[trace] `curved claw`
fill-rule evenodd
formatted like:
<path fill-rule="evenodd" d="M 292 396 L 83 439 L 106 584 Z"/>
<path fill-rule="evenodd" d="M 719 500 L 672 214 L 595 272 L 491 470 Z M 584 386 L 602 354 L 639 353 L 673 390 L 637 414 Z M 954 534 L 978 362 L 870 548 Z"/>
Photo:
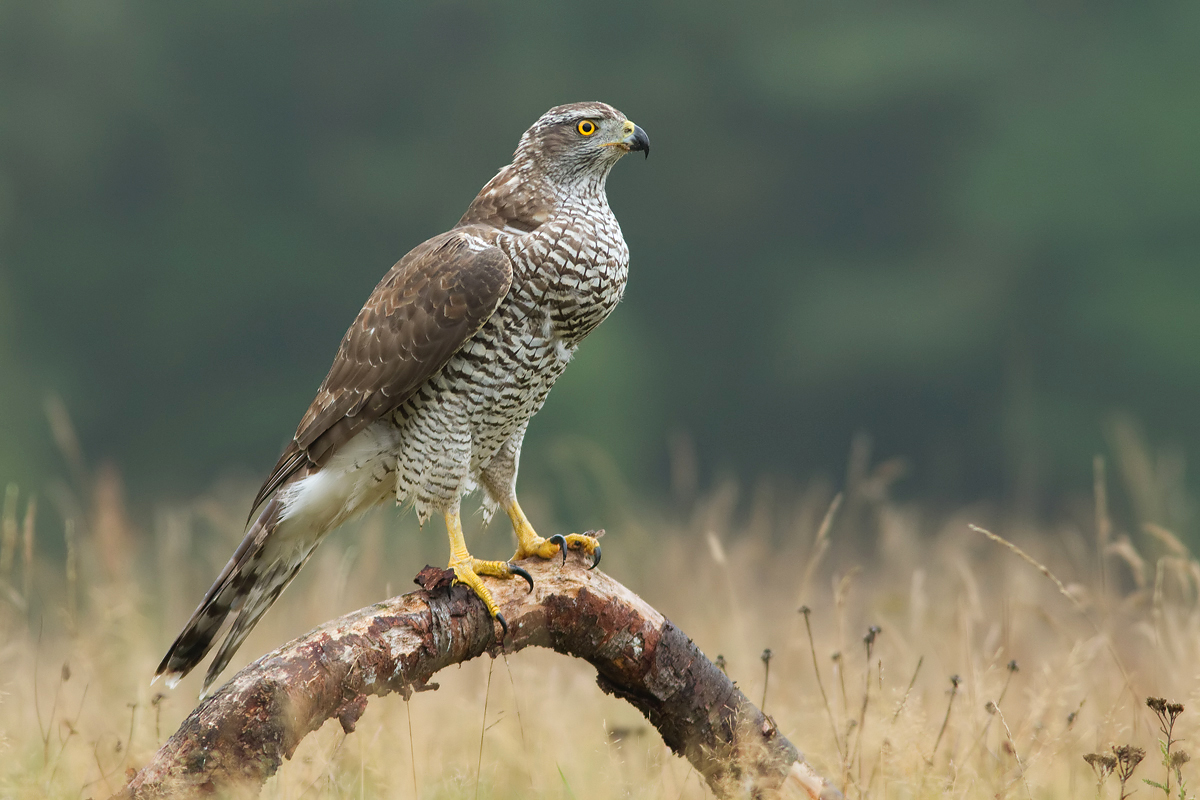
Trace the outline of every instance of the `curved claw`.
<path fill-rule="evenodd" d="M 559 545 L 563 560 L 563 564 L 565 567 L 567 556 L 567 542 L 565 538 L 562 534 L 555 534 L 547 540 L 551 543 Z"/>
<path fill-rule="evenodd" d="M 594 559 L 592 565 L 587 569 L 591 570 L 597 567 L 601 560 L 601 548 L 598 544 L 595 549 L 594 555 Z"/>
<path fill-rule="evenodd" d="M 508 625 L 502 613 L 497 612 L 495 616 L 497 620 L 498 620 L 502 627 L 502 633 L 501 640 L 507 637 L 508 633 Z"/>
<path fill-rule="evenodd" d="M 530 574 L 523 568 L 510 562 L 508 566 L 512 573 L 525 579 L 529 586 L 529 590 L 531 593 L 534 587 L 534 582 Z"/>

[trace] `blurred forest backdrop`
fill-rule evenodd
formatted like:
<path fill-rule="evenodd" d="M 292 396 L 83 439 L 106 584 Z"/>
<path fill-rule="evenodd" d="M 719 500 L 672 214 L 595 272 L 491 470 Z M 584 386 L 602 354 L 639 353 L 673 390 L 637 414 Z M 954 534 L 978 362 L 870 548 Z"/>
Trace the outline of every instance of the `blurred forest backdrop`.
<path fill-rule="evenodd" d="M 909 467 L 900 491 L 942 502 L 1021 500 L 1036 507 L 1090 487 L 1092 454 L 1108 452 L 1127 418 L 1177 467 L 1200 454 L 1200 113 L 1199 4 L 950 4 L 763 2 L 263 3 L 0 0 L 0 480 L 36 486 L 66 472 L 46 425 L 45 398 L 62 397 L 90 462 L 117 464 L 136 504 L 189 496 L 231 472 L 257 481 L 271 466 L 327 368 L 342 333 L 377 280 L 409 248 L 454 223 L 479 188 L 507 161 L 521 132 L 550 105 L 589 98 L 610 101 L 649 131 L 654 157 L 620 164 L 608 191 L 633 253 L 627 301 L 584 347 L 532 428 L 524 462 L 527 482 L 552 469 L 561 443 L 611 457 L 612 468 L 651 497 L 667 494 L 669 443 L 692 441 L 704 485 L 718 475 L 841 478 L 854 434 L 870 433 L 876 458 L 903 457 Z"/>

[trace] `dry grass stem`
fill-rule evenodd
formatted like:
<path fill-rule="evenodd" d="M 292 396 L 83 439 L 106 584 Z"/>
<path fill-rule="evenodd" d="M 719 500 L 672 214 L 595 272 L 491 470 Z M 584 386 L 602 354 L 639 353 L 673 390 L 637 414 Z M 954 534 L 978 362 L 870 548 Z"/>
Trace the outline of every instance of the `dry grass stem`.
<path fill-rule="evenodd" d="M 1176 556 L 1183 557 L 1188 555 L 1188 550 L 1184 544 L 1169 530 L 1159 525 L 1147 522 L 1142 524 L 1142 528 L 1144 532 L 1164 546 L 1172 555 Z"/>
<path fill-rule="evenodd" d="M 18 485 L 9 483 L 6 488 L 2 514 L 0 518 L 0 578 L 7 579 L 12 571 L 14 557 L 18 533 L 17 510 L 19 493 Z"/>
<path fill-rule="evenodd" d="M 843 493 L 838 493 L 834 497 L 826 511 L 810 549 L 796 602 L 803 603 L 818 567 L 829 548 L 830 541 L 829 536 L 834 521 L 843 501 Z"/>
<path fill-rule="evenodd" d="M 1109 516 L 1105 459 L 1097 454 L 1093 460 L 1093 491 L 1095 510 L 1096 543 L 1097 563 L 1102 595 L 1107 597 L 1108 587 L 1107 568 L 1105 556 L 1111 536 L 1111 520 Z"/>
<path fill-rule="evenodd" d="M 993 541 L 1005 547 L 1033 566 L 1046 577 L 1053 582 L 1062 596 L 1066 597 L 1080 614 L 1089 624 L 1095 633 L 1105 644 L 1108 651 L 1121 673 L 1127 688 L 1136 696 L 1129 673 L 1126 669 L 1120 656 L 1113 647 L 1111 639 L 1090 616 L 1085 608 L 1050 569 L 1035 559 L 1015 544 L 979 526 L 970 523 L 968 527 L 984 535 Z"/>
<path fill-rule="evenodd" d="M 1086 611 L 1076 596 L 1072 594 L 1058 577 L 1047 567 L 1035 559 L 1014 543 L 983 528 L 969 523 L 968 527 L 1006 548 L 1031 565 L 1054 583 L 1060 594 L 1068 599 L 1074 607 L 1086 616 Z"/>
<path fill-rule="evenodd" d="M 1032 800 L 1032 792 L 1026 779 L 1026 769 L 1022 761 L 1011 731 L 1005 719 L 1001 710 L 995 704 L 991 704 L 991 709 L 1000 720 L 1006 735 L 1006 742 L 1013 756 L 1017 763 L 1018 776 L 1017 777 L 1022 783 L 1026 791 L 1026 795 Z"/>
<path fill-rule="evenodd" d="M 37 515 L 37 509 L 36 498 L 31 497 L 27 506 L 22 540 L 23 544 L 22 551 L 22 596 L 27 607 L 30 603 L 33 593 L 35 523 Z"/>
<path fill-rule="evenodd" d="M 917 679 L 924 661 L 924 656 L 920 656 L 918 660 L 912 676 L 903 696 L 896 709 L 892 717 L 891 722 L 894 726 L 907 703 Z"/>

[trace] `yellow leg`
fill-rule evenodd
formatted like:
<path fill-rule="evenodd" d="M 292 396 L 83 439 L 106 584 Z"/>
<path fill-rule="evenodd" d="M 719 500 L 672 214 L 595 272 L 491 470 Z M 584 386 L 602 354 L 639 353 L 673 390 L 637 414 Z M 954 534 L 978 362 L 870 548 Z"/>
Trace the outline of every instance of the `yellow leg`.
<path fill-rule="evenodd" d="M 515 575 L 519 575 L 528 581 L 531 591 L 533 587 L 532 577 L 523 569 L 502 561 L 487 561 L 474 558 L 468 552 L 463 534 L 459 512 L 457 508 L 446 513 L 445 517 L 449 536 L 451 555 L 448 568 L 454 571 L 456 581 L 467 586 L 482 600 L 492 617 L 497 619 L 507 634 L 507 624 L 491 593 L 484 584 L 480 576 L 484 575 L 502 578 L 509 578 Z"/>
<path fill-rule="evenodd" d="M 592 557 L 594 567 L 600 562 L 601 550 L 598 540 L 594 537 L 580 534 L 556 535 L 548 539 L 542 538 L 535 532 L 515 498 L 505 505 L 505 510 L 511 520 L 518 539 L 518 548 L 512 560 L 515 561 L 534 556 L 544 559 L 552 558 L 560 552 L 563 547 L 572 550 L 578 550 Z"/>

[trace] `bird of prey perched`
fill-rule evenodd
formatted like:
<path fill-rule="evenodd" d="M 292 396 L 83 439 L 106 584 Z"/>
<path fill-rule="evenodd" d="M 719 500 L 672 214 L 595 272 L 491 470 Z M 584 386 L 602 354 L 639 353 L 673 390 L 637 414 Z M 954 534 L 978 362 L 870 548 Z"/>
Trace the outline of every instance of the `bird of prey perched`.
<path fill-rule="evenodd" d="M 481 576 L 532 578 L 515 561 L 534 556 L 546 559 L 572 548 L 600 561 L 598 540 L 586 535 L 539 537 L 520 508 L 514 488 L 525 430 L 579 344 L 617 305 L 626 284 L 629 251 L 604 193 L 607 176 L 619 158 L 632 151 L 650 152 L 647 134 L 609 104 L 590 102 L 554 107 L 522 135 L 512 160 L 479 193 L 455 227 L 415 247 L 384 276 L 344 336 L 332 366 L 291 441 L 256 497 L 246 535 L 155 672 L 173 685 L 206 656 L 229 616 L 237 613 L 203 683 L 206 692 L 260 618 L 291 581 L 327 533 L 351 517 L 390 498 L 413 504 L 422 525 L 435 511 L 444 516 L 450 541 L 449 569 L 480 598 L 505 631 L 507 626 Z M 477 560 L 467 551 L 460 521 L 460 499 L 481 486 L 486 515 L 502 507 L 513 523 L 519 545 L 510 562 Z"/>

